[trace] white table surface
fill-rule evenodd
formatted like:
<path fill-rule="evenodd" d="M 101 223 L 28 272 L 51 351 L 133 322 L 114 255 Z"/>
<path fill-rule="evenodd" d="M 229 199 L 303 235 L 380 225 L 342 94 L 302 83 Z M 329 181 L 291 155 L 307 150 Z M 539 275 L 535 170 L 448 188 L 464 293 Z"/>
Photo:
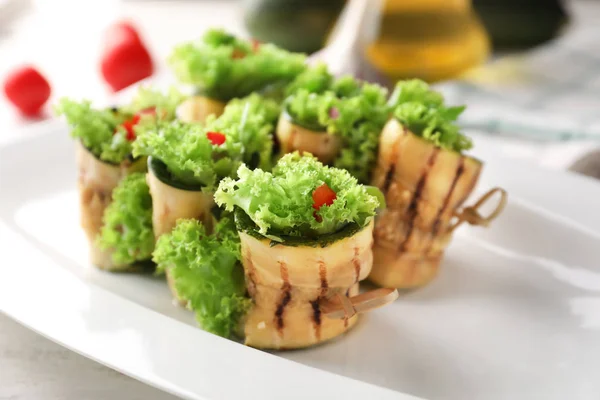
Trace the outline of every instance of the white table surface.
<path fill-rule="evenodd" d="M 164 58 L 175 43 L 196 37 L 209 26 L 222 26 L 233 32 L 244 32 L 240 21 L 241 13 L 235 1 L 215 0 L 193 1 L 132 1 L 122 2 L 114 0 L 96 1 L 62 0 L 15 0 L 24 5 L 21 10 L 10 10 L 18 16 L 7 23 L 0 8 L 0 78 L 15 65 L 24 62 L 33 62 L 46 74 L 53 87 L 52 100 L 62 96 L 84 97 L 96 100 L 107 100 L 111 94 L 101 81 L 97 65 L 102 31 L 112 21 L 120 16 L 133 18 L 150 48 L 159 68 L 158 74 L 165 74 Z M 0 399 L 142 399 L 149 400 L 174 398 L 167 394 L 136 381 L 63 348 L 21 326 L 0 314 Z M 593 142 L 555 145 L 532 144 L 522 140 L 510 140 L 477 136 L 476 140 L 496 141 L 499 151 L 517 157 L 533 159 L 550 168 L 567 168 L 581 153 L 582 148 L 595 146 Z M 25 134 L 32 128 L 39 127 L 40 123 L 22 120 L 8 105 L 0 95 L 0 144 Z"/>

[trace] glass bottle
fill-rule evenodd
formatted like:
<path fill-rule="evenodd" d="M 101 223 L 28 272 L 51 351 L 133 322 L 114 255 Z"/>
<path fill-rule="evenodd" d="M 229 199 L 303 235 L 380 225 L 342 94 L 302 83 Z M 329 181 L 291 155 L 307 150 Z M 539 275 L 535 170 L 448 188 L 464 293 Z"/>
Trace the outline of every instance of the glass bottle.
<path fill-rule="evenodd" d="M 373 65 L 391 79 L 419 78 L 432 82 L 456 77 L 470 68 L 480 65 L 488 58 L 490 50 L 489 38 L 472 8 L 471 0 L 386 0 L 381 15 L 378 37 L 366 48 L 366 56 Z"/>

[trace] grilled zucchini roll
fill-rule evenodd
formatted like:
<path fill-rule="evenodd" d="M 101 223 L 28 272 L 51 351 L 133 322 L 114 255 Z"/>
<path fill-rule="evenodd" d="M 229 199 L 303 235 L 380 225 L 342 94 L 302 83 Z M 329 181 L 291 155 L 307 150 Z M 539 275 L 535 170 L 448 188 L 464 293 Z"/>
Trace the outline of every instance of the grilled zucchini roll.
<path fill-rule="evenodd" d="M 429 89 L 428 85 L 419 80 L 399 82 L 390 100 L 392 106 L 392 116 L 383 129 L 379 144 L 379 155 L 372 182 L 385 194 L 387 207 L 377 218 L 375 226 L 374 264 L 369 279 L 379 285 L 387 287 L 412 288 L 425 285 L 436 276 L 444 251 L 451 239 L 453 228 L 453 220 L 477 184 L 483 165 L 480 161 L 463 153 L 472 147 L 470 139 L 460 133 L 454 122 L 465 107 L 444 107 L 442 95 Z"/>
<path fill-rule="evenodd" d="M 118 108 L 109 108 L 99 109 L 93 108 L 90 101 L 77 102 L 69 99 L 61 99 L 55 110 L 58 116 L 63 114 L 71 128 L 71 136 L 77 140 L 76 155 L 78 170 L 78 178 L 81 224 L 90 243 L 91 262 L 102 269 L 111 269 L 115 267 L 110 253 L 98 248 L 96 239 L 103 225 L 103 214 L 111 201 L 112 191 L 124 177 L 131 173 L 146 170 L 146 159 L 132 157 L 132 147 L 136 139 L 136 128 L 138 124 L 148 120 L 171 118 L 180 99 L 177 91 L 172 91 L 167 95 L 142 87 L 131 103 Z"/>
<path fill-rule="evenodd" d="M 246 98 L 233 100 L 219 118 L 212 116 L 208 118 L 205 125 L 183 123 L 179 121 L 143 126 L 134 147 L 134 154 L 149 156 L 148 163 L 149 167 L 148 182 L 153 201 L 153 225 L 156 238 L 171 231 L 179 219 L 196 219 L 203 223 L 210 234 L 214 222 L 211 210 L 214 204 L 213 193 L 217 183 L 224 177 L 233 176 L 238 166 L 243 162 L 257 166 L 270 167 L 273 125 L 279 112 L 279 108 L 275 102 L 254 94 Z M 172 284 L 172 280 L 167 269 L 167 277 L 176 298 L 177 291 Z"/>
<path fill-rule="evenodd" d="M 246 344 L 254 347 L 274 349 L 283 349 L 307 347 L 336 337 L 351 328 L 359 318 L 352 313 L 342 314 L 342 318 L 330 318 L 323 310 L 323 303 L 336 296 L 348 299 L 358 294 L 358 283 L 369 275 L 372 263 L 372 240 L 373 218 L 380 203 L 346 171 L 324 166 L 312 155 L 301 156 L 298 152 L 283 156 L 271 173 L 257 169 L 252 171 L 242 165 L 238 171 L 239 180 L 223 179 L 215 196 L 216 203 L 234 212 L 241 243 L 241 256 L 249 296 L 252 300 L 252 306 L 245 317 L 243 331 Z"/>
<path fill-rule="evenodd" d="M 238 38 L 223 31 L 214 29 L 209 31 L 199 40 L 177 46 L 169 58 L 169 63 L 178 81 L 192 86 L 197 94 L 183 102 L 178 109 L 178 119 L 187 122 L 205 122 L 209 115 L 219 116 L 224 110 L 226 104 L 233 98 L 241 98 L 274 84 L 284 84 L 289 82 L 305 69 L 305 55 L 290 53 L 271 44 L 263 44 Z"/>
<path fill-rule="evenodd" d="M 284 102 L 284 106 L 277 128 L 277 137 L 282 154 L 297 151 L 310 153 L 318 158 L 323 163 L 346 169 L 361 182 L 366 183 L 374 165 L 379 134 L 387 119 L 386 90 L 378 85 L 362 83 L 349 76 L 335 79 L 328 72 L 325 65 L 321 64 L 309 69 L 297 77 L 286 89 L 288 95 Z"/>

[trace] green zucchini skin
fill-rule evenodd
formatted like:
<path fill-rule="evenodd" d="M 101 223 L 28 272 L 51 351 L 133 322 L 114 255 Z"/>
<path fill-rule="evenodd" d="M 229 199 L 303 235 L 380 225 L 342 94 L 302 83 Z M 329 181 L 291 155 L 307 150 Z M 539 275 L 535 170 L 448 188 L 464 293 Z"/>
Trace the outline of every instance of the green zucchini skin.
<path fill-rule="evenodd" d="M 362 227 L 355 223 L 350 223 L 338 231 L 328 234 L 311 237 L 302 236 L 302 237 L 279 235 L 283 241 L 281 242 L 270 240 L 270 246 L 272 247 L 280 245 L 294 247 L 304 247 L 325 248 L 341 240 L 352 236 L 364 229 L 368 224 Z M 236 226 L 237 230 L 245 233 L 259 240 L 269 239 L 257 232 L 256 225 L 244 211 L 236 207 L 234 213 Z"/>
<path fill-rule="evenodd" d="M 179 189 L 189 191 L 198 191 L 202 190 L 203 186 L 202 184 L 194 185 L 180 182 L 169 172 L 167 167 L 165 163 L 160 160 L 150 156 L 148 159 L 148 170 L 154 175 L 163 183 L 169 186 Z"/>

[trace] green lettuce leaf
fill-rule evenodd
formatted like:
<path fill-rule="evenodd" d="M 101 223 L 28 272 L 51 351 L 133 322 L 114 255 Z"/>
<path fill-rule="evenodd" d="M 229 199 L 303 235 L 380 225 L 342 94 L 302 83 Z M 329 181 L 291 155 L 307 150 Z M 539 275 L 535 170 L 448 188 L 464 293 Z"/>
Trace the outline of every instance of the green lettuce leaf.
<path fill-rule="evenodd" d="M 472 142 L 468 137 L 461 133 L 459 127 L 454 123 L 465 109 L 465 106 L 446 107 L 442 94 L 431 89 L 428 84 L 418 79 L 399 81 L 396 85 L 395 89 L 388 102 L 393 115 L 397 119 L 414 133 L 433 143 L 440 148 L 458 152 L 462 152 L 472 148 Z"/>
<path fill-rule="evenodd" d="M 392 109 L 401 104 L 408 102 L 415 102 L 420 103 L 428 107 L 441 107 L 444 103 L 444 98 L 439 92 L 433 91 L 427 83 L 418 79 L 413 79 L 411 80 L 402 80 L 397 82 L 393 91 L 388 101 L 388 104 Z"/>
<path fill-rule="evenodd" d="M 78 139 L 92 153 L 101 160 L 110 163 L 118 164 L 125 160 L 131 152 L 132 144 L 126 138 L 125 131 L 118 126 L 131 116 L 108 108 L 104 109 L 98 109 L 92 108 L 90 101 L 84 100 L 79 102 L 66 98 L 62 98 L 54 109 L 57 116 L 64 116 L 71 129 L 70 133 L 71 137 Z"/>
<path fill-rule="evenodd" d="M 167 91 L 163 91 L 150 87 L 140 86 L 131 103 L 124 108 L 132 115 L 151 108 L 155 109 L 156 113 L 161 119 L 172 120 L 176 117 L 176 108 L 187 97 L 175 87 L 170 87 Z"/>
<path fill-rule="evenodd" d="M 224 150 L 220 146 L 214 145 L 207 139 L 205 130 L 201 125 L 183 123 L 179 121 L 157 121 L 151 129 L 147 126 L 143 129 L 137 131 L 138 135 L 133 147 L 133 153 L 134 157 L 143 156 L 151 156 L 157 158 L 165 164 L 173 179 L 185 184 L 198 185 L 203 185 L 206 190 L 211 191 L 216 182 L 218 166 L 229 163 L 228 158 L 219 156 L 224 155 Z M 229 170 L 230 166 L 224 169 Z"/>
<path fill-rule="evenodd" d="M 389 111 L 386 101 L 387 91 L 378 85 L 359 82 L 351 76 L 346 76 L 333 80 L 324 66 L 318 65 L 302 74 L 289 86 L 295 88 L 287 98 L 285 104 L 286 111 L 294 122 L 309 129 L 326 131 L 331 134 L 336 134 L 343 138 L 342 148 L 334 162 L 334 166 L 348 170 L 362 182 L 367 182 L 376 158 L 379 135 L 387 119 Z"/>
<path fill-rule="evenodd" d="M 104 224 L 98 237 L 97 242 L 101 249 L 113 251 L 112 258 L 116 265 L 127 265 L 150 259 L 154 248 L 154 239 L 152 223 L 152 201 L 144 173 L 134 173 L 125 177 L 113 191 L 111 204 L 106 208 L 103 218 Z"/>
<path fill-rule="evenodd" d="M 240 39 L 221 30 L 208 30 L 201 40 L 176 46 L 168 61 L 176 77 L 183 83 L 193 85 L 210 97 L 227 101 L 236 97 L 243 97 L 268 85 L 281 81 L 290 81 L 305 69 L 305 55 L 289 52 L 270 44 L 264 44 L 256 45 L 249 41 Z"/>
<path fill-rule="evenodd" d="M 458 152 L 461 152 L 472 148 L 472 140 L 460 132 L 460 128 L 454 122 L 459 113 L 457 110 L 463 111 L 461 108 L 455 108 L 451 110 L 443 108 L 428 107 L 422 103 L 414 102 L 409 102 L 398 105 L 395 109 L 393 114 L 395 118 L 415 134 L 431 142 L 440 148 Z"/>
<path fill-rule="evenodd" d="M 174 284 L 178 294 L 181 298 L 188 301 L 191 308 L 196 314 L 197 319 L 203 329 L 221 336 L 230 337 L 238 330 L 240 320 L 251 307 L 251 301 L 246 295 L 243 269 L 240 263 L 240 241 L 231 217 L 224 216 L 217 225 L 213 234 L 208 235 L 203 225 L 196 220 L 179 220 L 173 231 L 160 237 L 157 243 L 153 258 L 159 271 L 169 271 L 174 279 Z"/>
<path fill-rule="evenodd" d="M 325 166 L 311 155 L 301 155 L 296 152 L 282 156 L 272 173 L 257 169 L 253 171 L 242 165 L 238 170 L 239 179 L 235 180 L 228 178 L 222 180 L 215 195 L 215 202 L 232 212 L 236 206 L 244 211 L 256 225 L 259 233 L 274 240 L 280 240 L 280 236 L 292 236 L 315 237 L 325 234 L 337 232 L 349 223 L 355 223 L 362 227 L 366 225 L 373 217 L 379 204 L 378 200 L 367 192 L 348 171 Z M 317 212 L 313 207 L 312 195 L 316 188 L 326 183 L 336 194 L 336 198 L 330 206 L 322 206 Z"/>
<path fill-rule="evenodd" d="M 273 135 L 276 122 L 281 110 L 276 101 L 266 98 L 254 93 L 244 98 L 231 100 L 226 106 L 222 115 L 217 118 L 211 115 L 206 123 L 206 130 L 219 132 L 225 134 L 226 140 L 223 145 L 229 157 L 236 162 L 230 175 L 233 175 L 242 162 L 253 168 L 259 167 L 263 169 L 270 169 L 272 162 Z"/>

